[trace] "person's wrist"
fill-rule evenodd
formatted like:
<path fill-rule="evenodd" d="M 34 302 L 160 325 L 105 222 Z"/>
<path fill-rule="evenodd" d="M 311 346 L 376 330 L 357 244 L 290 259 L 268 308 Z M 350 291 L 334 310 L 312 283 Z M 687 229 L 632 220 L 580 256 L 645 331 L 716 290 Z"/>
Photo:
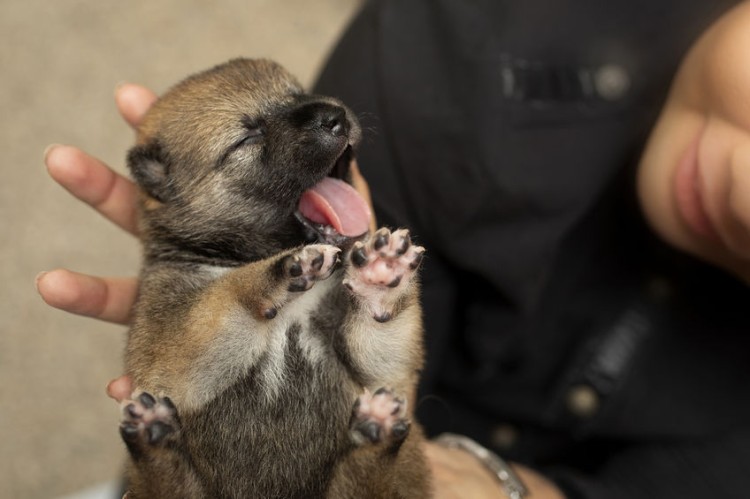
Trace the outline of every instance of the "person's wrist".
<path fill-rule="evenodd" d="M 496 477 L 501 487 L 509 499 L 521 499 L 528 495 L 528 490 L 525 484 L 508 463 L 499 456 L 470 438 L 460 435 L 448 433 L 443 433 L 434 439 L 435 443 L 444 447 L 454 449 L 459 449 L 466 452 L 475 458 L 489 471 Z"/>

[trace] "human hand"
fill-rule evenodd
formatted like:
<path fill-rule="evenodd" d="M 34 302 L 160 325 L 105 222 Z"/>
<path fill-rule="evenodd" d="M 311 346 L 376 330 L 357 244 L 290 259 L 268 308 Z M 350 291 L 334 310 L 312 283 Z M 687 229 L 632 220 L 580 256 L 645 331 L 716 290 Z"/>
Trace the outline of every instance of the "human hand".
<path fill-rule="evenodd" d="M 115 172 L 103 163 L 75 147 L 65 146 L 51 146 L 45 153 L 45 162 L 50 176 L 78 199 L 88 204 L 105 217 L 128 232 L 137 235 L 136 211 L 136 188 L 131 181 Z M 73 313 L 122 324 L 129 322 L 131 308 L 135 299 L 137 288 L 137 278 L 98 277 L 77 273 L 62 268 L 40 274 L 37 278 L 37 288 L 44 301 L 54 307 Z M 125 120 L 134 128 L 157 97 L 152 91 L 137 85 L 125 84 L 117 88 L 115 98 L 118 109 Z"/>
<path fill-rule="evenodd" d="M 646 217 L 657 232 L 668 242 L 683 250 L 734 273 L 750 283 L 750 2 L 742 2 L 711 27 L 691 49 L 675 79 L 670 96 L 650 139 L 639 166 L 638 191 Z"/>
<path fill-rule="evenodd" d="M 467 498 L 478 499 L 489 498 L 498 499 L 507 497 L 497 477 L 492 474 L 483 464 L 468 452 L 455 448 L 448 448 L 428 441 L 425 445 L 425 452 L 433 477 L 434 499 L 460 499 Z M 538 473 L 525 467 L 513 464 L 514 470 L 525 484 L 531 497 L 542 499 L 564 499 L 562 492 L 551 482 Z"/>
<path fill-rule="evenodd" d="M 434 499 L 456 499 L 468 497 L 479 499 L 505 497 L 498 479 L 475 458 L 464 450 L 449 448 L 429 442 L 425 446 L 425 453 L 432 471 L 434 494 Z"/>

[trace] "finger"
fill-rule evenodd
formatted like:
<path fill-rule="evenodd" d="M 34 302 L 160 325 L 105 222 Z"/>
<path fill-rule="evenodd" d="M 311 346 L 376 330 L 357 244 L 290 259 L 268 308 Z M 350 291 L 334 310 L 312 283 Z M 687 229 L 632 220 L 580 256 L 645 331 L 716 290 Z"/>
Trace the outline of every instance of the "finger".
<path fill-rule="evenodd" d="M 352 177 L 352 184 L 355 189 L 365 200 L 370 208 L 371 213 L 373 214 L 370 220 L 370 228 L 371 232 L 375 232 L 377 230 L 377 226 L 369 186 L 359 170 L 356 159 L 351 161 L 350 169 Z"/>
<path fill-rule="evenodd" d="M 432 442 L 426 442 L 424 446 L 424 452 L 430 465 L 434 467 L 440 467 L 445 471 L 458 472 L 466 469 L 468 465 L 472 465 L 475 458 L 462 449 L 449 448 Z"/>
<path fill-rule="evenodd" d="M 137 190 L 133 182 L 115 172 L 103 163 L 80 150 L 72 146 L 51 145 L 45 152 L 45 162 L 50 176 L 72 194 L 79 199 L 89 204 L 105 217 L 132 234 L 137 234 L 136 207 Z"/>
<path fill-rule="evenodd" d="M 106 392 L 109 397 L 119 402 L 130 397 L 132 393 L 132 380 L 127 376 L 123 375 L 109 382 L 106 388 Z"/>
<path fill-rule="evenodd" d="M 149 89 L 140 85 L 128 83 L 119 84 L 115 91 L 115 99 L 116 105 L 122 117 L 134 128 L 138 126 L 146 112 L 156 100 L 157 96 Z"/>
<path fill-rule="evenodd" d="M 445 453 L 447 452 L 447 448 L 434 443 L 428 441 L 423 444 L 423 451 L 425 455 L 429 462 L 436 464 L 440 463 L 444 463 L 448 461 L 445 457 Z"/>
<path fill-rule="evenodd" d="M 136 278 L 96 277 L 60 269 L 43 273 L 38 276 L 36 282 L 37 289 L 43 300 L 50 306 L 76 314 L 100 319 L 105 321 L 122 324 L 127 324 L 130 319 L 130 311 L 135 300 L 138 282 Z"/>

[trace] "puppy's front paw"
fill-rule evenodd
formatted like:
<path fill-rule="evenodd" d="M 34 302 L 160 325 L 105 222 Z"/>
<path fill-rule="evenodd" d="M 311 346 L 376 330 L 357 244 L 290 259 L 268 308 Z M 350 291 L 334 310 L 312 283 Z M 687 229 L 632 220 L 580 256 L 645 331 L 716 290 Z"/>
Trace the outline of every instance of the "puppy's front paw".
<path fill-rule="evenodd" d="M 340 249 L 331 245 L 315 244 L 302 247 L 301 249 L 290 252 L 275 262 L 272 270 L 272 274 L 268 280 L 269 287 L 264 298 L 255 304 L 260 318 L 267 320 L 274 319 L 282 307 L 301 293 L 310 289 L 315 282 L 327 279 L 333 272 L 339 262 Z"/>
<path fill-rule="evenodd" d="M 311 288 L 315 281 L 323 280 L 329 277 L 333 271 L 338 260 L 339 248 L 329 245 L 317 244 L 303 247 L 301 250 L 284 258 L 283 263 L 284 272 L 288 280 L 288 291 L 295 292 L 305 291 Z"/>
<path fill-rule="evenodd" d="M 366 304 L 378 322 L 385 322 L 391 319 L 393 305 L 402 292 L 407 286 L 419 265 L 425 251 L 423 247 L 412 245 L 408 230 L 403 229 L 392 232 L 386 228 L 381 228 L 365 242 L 357 242 L 353 245 L 350 255 L 351 264 L 344 285 Z"/>
<path fill-rule="evenodd" d="M 131 452 L 142 451 L 149 447 L 157 446 L 179 430 L 180 424 L 175 406 L 168 397 L 157 398 L 146 392 L 142 392 L 131 400 L 122 401 L 122 417 L 120 425 L 120 433 Z"/>
<path fill-rule="evenodd" d="M 374 444 L 387 441 L 398 443 L 404 440 L 408 434 L 410 426 L 409 421 L 405 418 L 406 412 L 406 401 L 402 398 L 396 396 L 392 390 L 385 388 L 380 388 L 373 394 L 367 390 L 359 397 L 355 403 L 350 420 L 350 433 L 356 445 L 361 445 L 369 442 Z"/>

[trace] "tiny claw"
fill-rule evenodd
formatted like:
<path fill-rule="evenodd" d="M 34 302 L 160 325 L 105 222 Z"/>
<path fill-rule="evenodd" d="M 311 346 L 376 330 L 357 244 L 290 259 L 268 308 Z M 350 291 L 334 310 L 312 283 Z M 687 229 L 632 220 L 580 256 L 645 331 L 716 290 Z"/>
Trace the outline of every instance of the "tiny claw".
<path fill-rule="evenodd" d="M 293 292 L 300 292 L 308 290 L 311 286 L 311 283 L 309 283 L 303 279 L 301 281 L 291 282 L 288 287 L 288 291 Z"/>
<path fill-rule="evenodd" d="M 302 275 L 303 271 L 302 267 L 299 262 L 295 261 L 289 268 L 289 272 L 290 276 L 294 277 L 298 277 Z"/>
<path fill-rule="evenodd" d="M 422 250 L 417 252 L 412 262 L 410 262 L 409 267 L 412 271 L 413 270 L 417 269 L 420 265 L 424 257 L 424 250 L 422 249 Z"/>
<path fill-rule="evenodd" d="M 166 396 L 162 398 L 162 404 L 163 404 L 171 411 L 176 411 L 176 407 L 173 402 L 170 398 Z"/>
<path fill-rule="evenodd" d="M 391 415 L 394 416 L 399 413 L 406 403 L 406 402 L 403 398 L 399 397 L 393 400 L 396 403 L 394 408 L 392 413 L 391 411 Z"/>
<path fill-rule="evenodd" d="M 373 245 L 374 250 L 378 250 L 385 246 L 389 243 L 389 237 L 388 233 L 384 232 L 379 232 L 376 236 Z"/>
<path fill-rule="evenodd" d="M 139 397 L 139 401 L 145 408 L 149 409 L 154 407 L 156 403 L 156 399 L 150 394 L 147 392 L 142 392 Z"/>
<path fill-rule="evenodd" d="M 399 247 L 396 252 L 396 254 L 400 256 L 405 254 L 408 250 L 411 245 L 411 239 L 408 233 L 403 238 Z"/>
<path fill-rule="evenodd" d="M 125 411 L 127 412 L 130 417 L 136 418 L 140 416 L 139 412 L 138 412 L 134 403 L 130 403 L 125 407 Z"/>
<path fill-rule="evenodd" d="M 399 275 L 392 281 L 386 287 L 393 288 L 397 287 L 400 283 L 402 279 L 403 275 Z"/>
<path fill-rule="evenodd" d="M 161 440 L 169 433 L 173 430 L 171 426 L 159 421 L 156 422 L 152 423 L 148 431 L 149 435 L 149 443 L 154 444 L 158 443 Z"/>
<path fill-rule="evenodd" d="M 125 441 L 132 441 L 136 439 L 138 434 L 138 427 L 131 425 L 120 425 L 120 433 L 122 437 Z"/>
<path fill-rule="evenodd" d="M 380 323 L 384 323 L 389 321 L 393 318 L 392 317 L 391 313 L 387 312 L 384 313 L 379 315 L 375 315 L 373 318 L 378 322 Z"/>
<path fill-rule="evenodd" d="M 313 259 L 311 263 L 311 267 L 315 270 L 319 272 L 322 267 L 324 262 L 324 255 L 325 254 L 321 253 Z"/>
<path fill-rule="evenodd" d="M 352 250 L 351 259 L 353 264 L 357 267 L 363 267 L 368 261 L 366 253 L 364 247 L 360 245 L 356 247 Z"/>
<path fill-rule="evenodd" d="M 381 428 L 379 424 L 373 421 L 365 422 L 358 427 L 358 431 L 369 440 L 374 443 L 374 442 L 378 442 L 381 438 L 380 434 L 381 432 Z"/>
<path fill-rule="evenodd" d="M 401 440 L 406 437 L 409 431 L 410 427 L 409 423 L 405 421 L 399 421 L 392 426 L 391 431 L 392 436 L 397 440 Z"/>

